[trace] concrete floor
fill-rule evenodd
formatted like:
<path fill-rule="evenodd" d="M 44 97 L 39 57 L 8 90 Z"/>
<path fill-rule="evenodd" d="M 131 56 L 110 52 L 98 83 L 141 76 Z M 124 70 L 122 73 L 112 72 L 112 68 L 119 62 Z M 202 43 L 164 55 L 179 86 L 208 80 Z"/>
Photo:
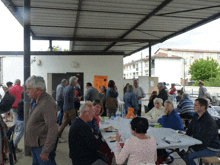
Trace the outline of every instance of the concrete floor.
<path fill-rule="evenodd" d="M 64 131 L 63 136 L 67 141 L 68 142 L 62 143 L 58 143 L 56 154 L 56 161 L 57 165 L 72 165 L 71 160 L 69 157 L 68 136 L 69 126 L 67 126 Z M 16 165 L 31 165 L 32 163 L 32 156 L 25 156 L 24 153 L 24 139 L 23 136 L 19 144 L 18 145 L 19 148 L 23 150 L 21 153 L 16 153 L 17 159 Z M 185 163 L 178 155 L 177 153 L 173 153 L 173 156 L 175 157 L 175 161 L 170 165 L 184 165 Z M 13 122 L 8 122 L 6 123 L 8 126 L 12 126 L 13 124 Z M 7 160 L 7 162 L 5 162 L 5 165 L 9 165 L 10 164 Z M 220 165 L 220 163 L 215 163 L 216 165 Z M 116 165 L 116 163 L 112 163 L 112 165 Z M 199 164 L 197 160 L 196 159 L 196 163 Z M 10 120 L 9 117 L 8 120 Z"/>

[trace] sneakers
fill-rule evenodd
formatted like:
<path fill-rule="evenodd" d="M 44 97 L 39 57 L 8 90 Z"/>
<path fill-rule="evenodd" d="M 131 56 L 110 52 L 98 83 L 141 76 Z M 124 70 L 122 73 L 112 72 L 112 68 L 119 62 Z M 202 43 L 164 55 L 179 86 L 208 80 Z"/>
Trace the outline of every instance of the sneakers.
<path fill-rule="evenodd" d="M 63 143 L 67 141 L 63 138 L 59 138 L 58 143 Z"/>

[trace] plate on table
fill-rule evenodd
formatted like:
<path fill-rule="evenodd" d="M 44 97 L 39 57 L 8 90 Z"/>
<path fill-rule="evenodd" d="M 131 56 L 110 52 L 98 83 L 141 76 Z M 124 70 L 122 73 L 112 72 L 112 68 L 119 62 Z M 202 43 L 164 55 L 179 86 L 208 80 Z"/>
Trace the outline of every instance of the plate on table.
<path fill-rule="evenodd" d="M 116 129 L 112 126 L 110 126 L 105 128 L 104 127 L 105 132 L 114 132 L 115 131 L 116 133 L 117 129 Z"/>
<path fill-rule="evenodd" d="M 108 137 L 108 138 L 112 140 L 116 140 L 116 135 L 112 135 Z"/>

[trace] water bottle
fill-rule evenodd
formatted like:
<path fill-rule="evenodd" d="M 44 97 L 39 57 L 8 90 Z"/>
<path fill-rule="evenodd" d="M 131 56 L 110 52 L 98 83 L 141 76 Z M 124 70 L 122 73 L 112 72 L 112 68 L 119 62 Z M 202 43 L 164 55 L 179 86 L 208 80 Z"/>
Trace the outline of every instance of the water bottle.
<path fill-rule="evenodd" d="M 126 114 L 125 108 L 123 108 L 122 113 L 122 118 L 125 118 Z"/>
<path fill-rule="evenodd" d="M 116 112 L 116 118 L 118 125 L 120 122 L 121 114 L 119 110 L 119 108 Z"/>

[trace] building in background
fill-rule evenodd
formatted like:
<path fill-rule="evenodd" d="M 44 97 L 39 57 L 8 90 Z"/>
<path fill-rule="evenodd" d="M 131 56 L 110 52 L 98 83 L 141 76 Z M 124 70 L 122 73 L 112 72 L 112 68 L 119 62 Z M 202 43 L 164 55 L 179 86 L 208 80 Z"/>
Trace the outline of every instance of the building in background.
<path fill-rule="evenodd" d="M 181 83 L 183 86 L 184 74 L 185 71 L 185 80 L 190 80 L 192 76 L 188 74 L 188 69 L 189 71 L 190 66 L 194 61 L 194 60 L 202 58 L 205 59 L 210 58 L 208 59 L 213 59 L 220 63 L 220 51 L 205 50 L 183 49 L 161 48 L 159 48 L 152 57 L 151 72 L 151 76 L 154 77 L 158 77 L 159 81 L 160 82 L 177 83 Z M 132 62 L 124 64 L 124 70 L 123 74 L 125 79 L 135 79 L 142 75 L 143 76 L 148 76 L 149 72 L 149 59 L 150 58 L 146 57 L 141 60 L 132 61 Z M 185 60 L 185 69 L 184 66 L 184 58 Z M 142 70 L 141 67 L 141 62 L 142 64 Z"/>

